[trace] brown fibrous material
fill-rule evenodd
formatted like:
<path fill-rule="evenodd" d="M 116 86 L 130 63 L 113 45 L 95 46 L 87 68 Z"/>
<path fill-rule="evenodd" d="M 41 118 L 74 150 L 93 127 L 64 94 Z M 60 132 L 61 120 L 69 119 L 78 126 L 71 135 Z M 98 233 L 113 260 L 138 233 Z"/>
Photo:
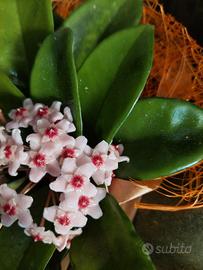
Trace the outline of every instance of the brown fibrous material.
<path fill-rule="evenodd" d="M 53 3 L 53 7 L 58 15 L 63 18 L 66 18 L 72 11 L 74 9 L 80 4 L 84 1 L 80 0 L 54 0 L 52 1 Z"/>

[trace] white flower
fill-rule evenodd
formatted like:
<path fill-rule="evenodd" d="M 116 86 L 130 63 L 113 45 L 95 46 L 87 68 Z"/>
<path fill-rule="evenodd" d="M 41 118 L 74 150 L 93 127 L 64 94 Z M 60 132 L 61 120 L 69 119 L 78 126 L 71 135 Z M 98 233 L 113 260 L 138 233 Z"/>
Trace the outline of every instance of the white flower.
<path fill-rule="evenodd" d="M 27 236 L 31 236 L 33 238 L 34 242 L 36 242 L 40 241 L 46 244 L 52 244 L 55 238 L 55 236 L 53 232 L 49 230 L 47 231 L 45 231 L 45 227 L 39 226 L 36 225 L 38 224 L 30 224 L 32 225 L 24 230 L 24 231 Z"/>
<path fill-rule="evenodd" d="M 49 185 L 50 189 L 59 193 L 59 206 L 44 207 L 43 217 L 54 224 L 56 234 L 50 230 L 46 230 L 44 226 L 39 226 L 33 222 L 29 209 L 33 201 L 32 197 L 21 194 L 17 194 L 15 190 L 9 188 L 6 184 L 0 185 L 0 213 L 1 223 L 7 227 L 12 225 L 16 220 L 21 227 L 25 228 L 25 234 L 32 237 L 35 242 L 39 241 L 49 244 L 54 244 L 60 252 L 65 248 L 69 249 L 71 244 L 71 240 L 82 233 L 82 228 L 87 224 L 87 216 L 97 219 L 101 217 L 103 213 L 99 203 L 106 195 L 106 189 L 95 186 L 103 184 L 108 187 L 111 184 L 112 178 L 120 162 L 129 161 L 128 157 L 122 156 L 123 149 L 123 145 L 110 145 L 104 141 L 100 142 L 94 149 L 87 145 L 87 140 L 83 135 L 76 138 L 69 135 L 70 132 L 74 132 L 76 129 L 73 123 L 73 118 L 69 107 L 65 107 L 63 113 L 61 111 L 62 103 L 58 101 L 53 102 L 51 106 L 49 107 L 41 103 L 33 103 L 31 99 L 26 99 L 23 103 L 23 107 L 13 110 L 9 114 L 12 120 L 6 126 L 8 132 L 2 127 L 0 127 L 0 164 L 2 172 L 7 168 L 10 175 L 17 176 L 17 171 L 21 165 L 25 165 L 25 169 L 29 170 L 29 180 L 35 183 L 39 182 L 46 174 L 53 176 L 48 178 L 51 182 Z M 26 141 L 30 146 L 24 145 L 19 128 L 32 127 L 32 131 L 27 136 Z M 49 206 L 49 202 L 50 194 L 54 195 L 52 191 L 48 196 L 46 205 Z M 22 190 L 27 190 L 34 185 L 30 184 Z M 53 202 L 56 198 L 53 196 Z"/>
<path fill-rule="evenodd" d="M 60 169 L 58 161 L 56 158 L 54 151 L 50 149 L 43 147 L 37 152 L 38 151 L 31 151 L 27 154 L 29 154 L 29 160 L 28 165 L 31 169 L 29 174 L 29 178 L 32 182 L 36 183 L 40 181 L 46 174 L 47 173 L 51 175 L 56 177 L 60 175 Z"/>
<path fill-rule="evenodd" d="M 19 168 L 21 164 L 26 164 L 27 159 L 28 157 L 27 153 L 24 152 L 24 148 L 23 143 L 19 129 L 13 129 L 12 131 L 12 135 L 10 136 L 5 133 L 1 128 L 0 141 L 0 165 L 7 165 L 8 167 L 8 171 L 11 176 L 15 176 L 17 175 L 17 171 Z"/>
<path fill-rule="evenodd" d="M 6 226 L 7 227 L 11 226 L 17 219 L 18 221 L 19 226 L 26 228 L 27 227 L 32 223 L 32 218 L 29 210 L 28 209 L 31 205 L 33 201 L 32 197 L 21 194 L 17 194 L 16 191 L 10 188 L 5 184 L 4 184 L 0 186 L 0 205 L 1 221 L 2 225 Z"/>
<path fill-rule="evenodd" d="M 7 130 L 14 129 L 21 127 L 26 128 L 32 120 L 33 118 L 33 114 L 32 114 L 34 106 L 31 99 L 25 99 L 23 102 L 23 107 L 18 108 L 13 110 L 9 113 L 9 117 L 13 120 L 9 122 L 8 122 L 6 126 L 6 128 Z"/>
<path fill-rule="evenodd" d="M 90 162 L 95 166 L 96 170 L 92 177 L 96 184 L 100 185 L 103 184 L 109 186 L 111 183 L 112 178 L 113 170 L 116 170 L 118 167 L 118 161 L 115 157 L 115 155 L 112 159 L 112 155 L 110 155 L 109 149 L 109 145 L 107 142 L 103 141 L 96 145 L 96 146 L 91 152 L 90 156 L 85 158 L 86 162 Z"/>
<path fill-rule="evenodd" d="M 68 158 L 77 158 L 81 155 L 82 155 L 87 145 L 87 140 L 84 136 L 80 136 L 75 139 L 72 137 L 70 137 L 69 141 L 67 143 L 64 147 L 62 151 L 61 156 L 63 159 Z"/>
<path fill-rule="evenodd" d="M 64 235 L 68 234 L 71 229 L 75 227 L 83 227 L 85 226 L 87 222 L 87 218 L 81 213 L 78 211 L 73 212 L 69 211 L 65 211 L 63 208 L 56 206 L 52 206 L 44 209 L 43 217 L 47 220 L 54 223 L 55 231 L 59 234 Z"/>
<path fill-rule="evenodd" d="M 73 119 L 71 111 L 69 107 L 65 107 L 64 110 L 64 118 L 71 122 L 73 122 Z"/>
<path fill-rule="evenodd" d="M 73 191 L 79 191 L 89 195 L 90 196 L 94 196 L 97 192 L 97 190 L 95 186 L 90 182 L 90 178 L 94 171 L 95 171 L 94 166 L 91 165 L 93 164 L 85 164 L 81 166 L 77 167 L 76 164 L 73 159 L 69 158 L 68 158 L 64 160 L 62 168 L 62 175 L 55 180 L 55 181 L 50 184 L 50 188 L 55 191 L 58 192 L 63 192 L 65 193 Z"/>
<path fill-rule="evenodd" d="M 109 155 L 111 159 L 118 159 L 116 160 L 120 163 L 121 162 L 129 162 L 129 157 L 125 156 L 121 156 L 124 150 L 124 148 L 122 144 L 118 144 L 120 145 L 110 145 L 109 150 L 110 154 Z"/>
<path fill-rule="evenodd" d="M 95 196 L 89 196 L 85 193 L 77 192 L 73 192 L 65 194 L 64 193 L 63 199 L 60 204 L 60 207 L 68 211 L 72 210 L 73 211 L 79 211 L 84 215 L 88 215 L 95 219 L 99 219 L 102 215 L 102 211 L 99 205 L 99 202 L 104 199 L 105 195 L 106 197 L 106 192 L 104 188 L 97 188 L 97 192 Z"/>
<path fill-rule="evenodd" d="M 33 111 L 34 116 L 32 122 L 30 123 L 32 127 L 36 130 L 36 127 L 38 120 L 45 119 L 47 119 L 49 122 L 54 123 L 63 119 L 64 115 L 60 112 L 61 104 L 62 106 L 61 102 L 57 101 L 54 101 L 50 107 L 47 106 L 43 104 L 38 104 L 40 103 L 35 104 Z"/>
<path fill-rule="evenodd" d="M 82 233 L 82 229 L 77 229 L 75 230 L 70 230 L 68 234 L 64 235 L 61 235 L 55 238 L 54 240 L 54 244 L 58 250 L 58 251 L 62 252 L 61 251 L 65 249 L 65 248 L 70 249 L 71 243 L 71 242 L 75 237 L 80 235 Z"/>
<path fill-rule="evenodd" d="M 47 120 L 45 119 L 41 119 L 43 120 L 38 120 L 37 124 L 36 129 L 39 133 L 34 133 L 29 135 L 26 139 L 26 141 L 30 143 L 30 147 L 34 150 L 39 150 L 42 144 L 49 143 L 50 147 L 57 149 L 55 150 L 61 152 L 64 146 L 68 145 L 71 141 L 72 140 L 70 136 L 67 133 L 72 131 L 72 124 L 68 121 L 64 119 L 60 121 L 55 124 L 53 124 Z"/>

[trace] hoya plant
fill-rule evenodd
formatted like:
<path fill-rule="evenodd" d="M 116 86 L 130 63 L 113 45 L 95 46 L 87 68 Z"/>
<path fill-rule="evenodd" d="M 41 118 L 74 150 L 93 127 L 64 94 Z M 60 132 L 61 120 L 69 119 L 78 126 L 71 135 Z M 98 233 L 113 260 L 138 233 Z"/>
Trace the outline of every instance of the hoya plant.
<path fill-rule="evenodd" d="M 175 99 L 153 98 L 140 98 L 153 62 L 153 43 L 154 31 L 153 26 L 140 24 L 142 9 L 142 0 L 87 0 L 65 20 L 58 20 L 52 10 L 51 0 L 0 1 L 0 50 L 0 107 L 3 113 L 0 131 L 0 216 L 1 220 L 0 239 L 0 270 L 25 270 L 60 269 L 60 260 L 69 253 L 71 269 L 79 270 L 128 269 L 150 270 L 156 267 L 143 249 L 143 242 L 137 234 L 133 225 L 114 198 L 108 191 L 113 178 L 118 178 L 124 181 L 143 180 L 150 180 L 174 174 L 202 160 L 203 156 L 203 110 L 187 102 Z"/>

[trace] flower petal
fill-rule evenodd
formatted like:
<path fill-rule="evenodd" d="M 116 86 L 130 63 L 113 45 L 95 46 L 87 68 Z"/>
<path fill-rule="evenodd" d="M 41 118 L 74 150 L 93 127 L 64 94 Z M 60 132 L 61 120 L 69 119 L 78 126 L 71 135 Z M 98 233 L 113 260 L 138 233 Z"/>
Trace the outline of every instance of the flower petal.
<path fill-rule="evenodd" d="M 54 181 L 55 182 L 50 183 L 49 188 L 50 186 L 50 189 L 56 192 L 65 192 L 66 190 L 66 188 L 67 182 L 65 178 L 59 177 L 59 178 Z"/>
<path fill-rule="evenodd" d="M 39 150 L 41 146 L 41 139 L 42 139 L 40 135 L 41 134 L 35 133 L 37 134 L 33 133 L 35 134 L 30 134 L 28 137 L 27 135 L 26 142 L 29 142 L 30 146 L 31 149 L 37 151 L 35 150 Z"/>
<path fill-rule="evenodd" d="M 31 206 L 33 202 L 33 198 L 30 196 L 29 196 L 22 194 L 18 194 L 16 200 L 17 205 L 22 209 L 30 208 L 30 206 Z"/>
<path fill-rule="evenodd" d="M 50 206 L 52 207 L 48 207 L 44 208 L 43 215 L 43 217 L 47 220 L 51 222 L 54 222 L 56 215 L 58 207 L 56 206 Z"/>
<path fill-rule="evenodd" d="M 23 211 L 18 214 L 18 223 L 20 227 L 26 228 L 30 226 L 32 224 L 33 220 L 29 210 L 25 210 L 27 211 Z"/>
<path fill-rule="evenodd" d="M 85 217 L 82 213 L 78 211 L 78 212 L 75 213 L 73 217 L 72 221 L 74 225 L 74 227 L 84 227 L 86 225 L 87 221 L 87 217 Z"/>
<path fill-rule="evenodd" d="M 1 224 L 6 227 L 10 227 L 17 219 L 16 216 L 12 216 L 12 217 L 8 215 L 4 214 L 2 214 L 1 219 Z"/>
<path fill-rule="evenodd" d="M 103 141 L 96 145 L 95 149 L 94 147 L 94 152 L 98 152 L 103 154 L 107 154 L 109 148 L 109 144 L 105 141 L 103 139 Z"/>
<path fill-rule="evenodd" d="M 13 176 L 17 176 L 17 170 L 19 169 L 20 165 L 19 161 L 17 160 L 14 161 L 9 163 L 8 171 L 9 175 Z"/>
<path fill-rule="evenodd" d="M 31 168 L 29 176 L 30 181 L 35 182 L 33 183 L 37 183 L 45 176 L 46 172 L 45 168 L 37 168 L 33 167 L 35 168 Z"/>
<path fill-rule="evenodd" d="M 64 159 L 61 170 L 63 171 L 61 172 L 68 174 L 72 174 L 75 170 L 77 168 L 76 164 L 76 160 L 73 158 L 68 158 Z"/>
<path fill-rule="evenodd" d="M 46 167 L 48 173 L 53 176 L 56 177 L 60 175 L 60 168 L 59 164 L 57 160 L 52 161 L 54 162 L 49 163 Z"/>
<path fill-rule="evenodd" d="M 103 214 L 103 213 L 99 205 L 96 205 L 89 207 L 87 211 L 87 214 L 93 218 L 95 219 L 99 219 Z"/>
<path fill-rule="evenodd" d="M 96 170 L 95 166 L 91 163 L 86 163 L 88 164 L 85 164 L 81 166 L 76 170 L 76 174 L 82 175 L 88 177 L 86 178 L 90 178 Z"/>
<path fill-rule="evenodd" d="M 21 135 L 21 131 L 18 129 L 13 129 L 12 132 L 12 137 L 15 143 L 15 144 L 19 145 L 23 145 L 23 141 Z"/>
<path fill-rule="evenodd" d="M 5 200 L 9 200 L 17 196 L 17 195 L 16 191 L 8 187 L 7 184 L 3 184 L 1 185 L 0 186 L 0 193 L 1 197 Z"/>

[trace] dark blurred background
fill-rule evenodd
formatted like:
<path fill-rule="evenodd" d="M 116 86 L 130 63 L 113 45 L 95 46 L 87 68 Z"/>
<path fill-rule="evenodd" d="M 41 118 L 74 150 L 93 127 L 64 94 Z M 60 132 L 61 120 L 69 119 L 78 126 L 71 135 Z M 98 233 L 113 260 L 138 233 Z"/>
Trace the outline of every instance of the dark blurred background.
<path fill-rule="evenodd" d="M 176 212 L 167 212 L 143 210 L 139 210 L 137 216 L 136 214 L 135 223 L 136 229 L 139 234 L 145 243 L 152 245 L 155 250 L 151 255 L 153 261 L 156 266 L 157 270 L 203 270 L 203 208 L 198 209 Z M 203 46 L 203 0 L 161 0 L 162 3 L 166 12 L 171 14 L 188 29 L 189 34 L 196 40 L 199 45 Z M 169 203 L 169 199 L 165 197 L 161 197 L 155 191 L 143 197 L 142 201 L 149 203 Z M 189 251 L 185 252 L 181 249 L 181 245 L 190 249 Z M 156 247 L 161 247 L 163 248 L 162 252 L 156 252 Z M 177 247 L 177 251 L 170 250 L 171 245 Z"/>
<path fill-rule="evenodd" d="M 203 46 L 203 0 L 161 0 L 160 2 L 164 5 L 165 11 L 172 14 L 176 19 L 184 24 L 187 28 L 190 34 L 199 44 Z"/>

